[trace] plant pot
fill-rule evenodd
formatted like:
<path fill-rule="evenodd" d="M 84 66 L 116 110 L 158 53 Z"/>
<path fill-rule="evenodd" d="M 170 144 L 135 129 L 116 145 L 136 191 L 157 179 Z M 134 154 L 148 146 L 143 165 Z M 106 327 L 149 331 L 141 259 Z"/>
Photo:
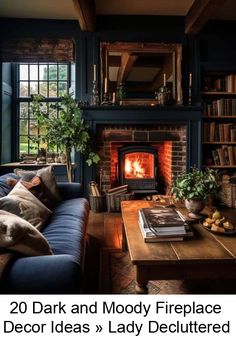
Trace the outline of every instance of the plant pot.
<path fill-rule="evenodd" d="M 189 212 L 189 217 L 195 219 L 199 219 L 203 216 L 199 213 L 204 209 L 205 205 L 205 200 L 199 199 L 193 199 L 191 200 L 185 200 L 185 206 L 186 208 Z"/>

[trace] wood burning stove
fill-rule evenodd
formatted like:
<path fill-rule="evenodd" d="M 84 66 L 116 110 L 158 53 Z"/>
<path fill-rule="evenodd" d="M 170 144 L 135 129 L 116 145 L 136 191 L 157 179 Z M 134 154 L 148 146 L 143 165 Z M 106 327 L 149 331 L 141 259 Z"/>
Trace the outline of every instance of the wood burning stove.
<path fill-rule="evenodd" d="M 156 179 L 157 173 L 157 150 L 151 146 L 143 145 L 136 145 L 132 146 L 126 146 L 119 149 L 118 163 L 119 175 L 119 182 L 121 185 L 128 184 L 130 190 L 134 191 L 135 190 L 146 192 L 152 192 L 156 191 L 157 183 Z"/>

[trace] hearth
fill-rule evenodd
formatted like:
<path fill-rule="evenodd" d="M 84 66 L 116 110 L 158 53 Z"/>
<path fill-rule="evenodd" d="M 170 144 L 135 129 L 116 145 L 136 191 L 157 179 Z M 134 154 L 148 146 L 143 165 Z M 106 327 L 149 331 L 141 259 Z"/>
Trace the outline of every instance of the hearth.
<path fill-rule="evenodd" d="M 157 184 L 156 177 L 157 179 L 157 150 L 151 146 L 145 145 L 131 145 L 119 148 L 118 153 L 118 161 L 119 183 L 122 185 L 127 184 L 130 190 L 132 191 L 136 190 L 141 191 L 149 191 L 156 190 Z"/>

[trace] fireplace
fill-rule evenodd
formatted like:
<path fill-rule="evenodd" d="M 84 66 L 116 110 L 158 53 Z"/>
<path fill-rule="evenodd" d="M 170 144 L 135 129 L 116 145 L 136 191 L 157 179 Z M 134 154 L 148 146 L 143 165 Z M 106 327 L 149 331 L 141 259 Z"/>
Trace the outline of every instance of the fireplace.
<path fill-rule="evenodd" d="M 118 169 L 119 181 L 121 185 L 127 184 L 130 190 L 139 190 L 151 192 L 156 190 L 157 166 L 157 153 L 156 149 L 152 147 L 147 145 L 143 146 L 137 145 L 132 145 L 119 148 L 118 161 Z"/>
<path fill-rule="evenodd" d="M 79 160 L 79 164 L 76 170 L 77 181 L 82 182 L 84 193 L 87 197 L 88 192 L 87 186 L 91 180 L 95 180 L 100 183 L 102 190 L 105 191 L 120 184 L 128 179 L 130 184 L 143 181 L 141 178 L 125 176 L 120 176 L 119 171 L 119 152 L 122 152 L 123 148 L 128 148 L 140 146 L 146 146 L 155 150 L 156 159 L 153 159 L 157 167 L 150 170 L 148 174 L 147 180 L 144 180 L 145 184 L 154 186 L 153 175 L 157 186 L 158 193 L 164 193 L 168 194 L 171 188 L 173 180 L 179 173 L 189 170 L 191 166 L 201 167 L 201 109 L 197 107 L 184 107 L 180 106 L 162 107 L 99 107 L 89 107 L 83 110 L 83 115 L 90 128 L 94 141 L 96 150 L 99 154 L 101 158 L 99 165 L 88 167 L 84 159 Z"/>

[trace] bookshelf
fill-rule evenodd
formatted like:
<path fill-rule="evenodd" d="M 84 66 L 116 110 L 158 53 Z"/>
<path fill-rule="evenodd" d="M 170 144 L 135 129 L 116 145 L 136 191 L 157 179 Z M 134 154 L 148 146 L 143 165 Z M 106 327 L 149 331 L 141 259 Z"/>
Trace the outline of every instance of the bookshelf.
<path fill-rule="evenodd" d="M 225 170 L 230 174 L 236 170 L 236 70 L 232 71 L 220 70 L 210 70 L 204 69 L 202 79 L 202 90 L 201 94 L 203 109 L 203 133 L 202 140 L 203 162 L 204 167 L 209 167 L 215 169 L 221 169 Z"/>

